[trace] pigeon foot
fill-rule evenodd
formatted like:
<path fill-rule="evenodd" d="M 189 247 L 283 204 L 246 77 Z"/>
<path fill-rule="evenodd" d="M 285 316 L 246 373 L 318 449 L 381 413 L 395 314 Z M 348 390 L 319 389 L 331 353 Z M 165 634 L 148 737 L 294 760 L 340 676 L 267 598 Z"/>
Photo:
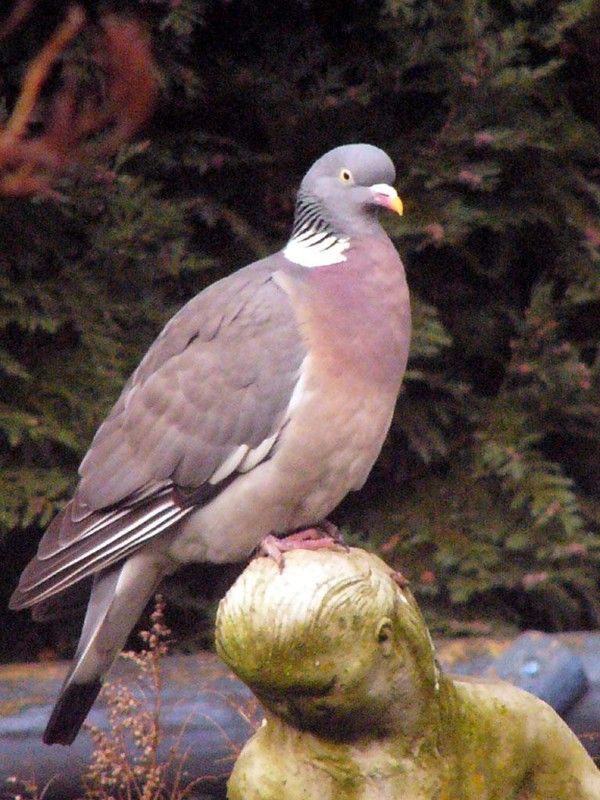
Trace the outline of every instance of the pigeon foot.
<path fill-rule="evenodd" d="M 264 537 L 258 548 L 259 555 L 270 557 L 276 562 L 280 570 L 283 568 L 283 553 L 298 549 L 305 549 L 314 550 L 333 547 L 340 544 L 345 547 L 341 533 L 332 523 L 327 521 L 317 526 L 300 530 L 281 538 L 271 534 Z"/>
<path fill-rule="evenodd" d="M 344 541 L 343 534 L 335 524 L 325 519 L 315 528 L 322 531 L 329 537 L 333 539 L 336 544 L 343 546 L 347 552 L 350 548 Z"/>

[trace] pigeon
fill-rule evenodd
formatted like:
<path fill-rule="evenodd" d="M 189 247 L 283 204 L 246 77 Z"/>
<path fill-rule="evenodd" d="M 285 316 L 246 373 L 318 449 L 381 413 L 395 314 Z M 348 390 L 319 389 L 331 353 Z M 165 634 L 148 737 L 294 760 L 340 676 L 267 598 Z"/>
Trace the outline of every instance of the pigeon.
<path fill-rule="evenodd" d="M 387 436 L 407 362 L 411 327 L 409 294 L 401 258 L 378 220 L 382 207 L 402 215 L 403 207 L 395 187 L 395 168 L 387 153 L 370 144 L 348 144 L 329 151 L 314 163 L 300 183 L 291 237 L 283 249 L 212 284 L 192 299 L 167 323 L 125 385 L 113 409 L 98 430 L 79 468 L 80 479 L 73 497 L 50 524 L 12 596 L 10 607 L 16 610 L 54 602 L 88 581 L 91 591 L 78 647 L 43 736 L 44 743 L 72 744 L 99 692 L 104 678 L 163 577 L 192 562 L 222 564 L 246 560 L 264 540 L 267 553 L 286 549 L 284 536 L 291 534 L 289 548 L 328 545 L 332 540 L 326 518 L 348 493 L 363 486 Z"/>

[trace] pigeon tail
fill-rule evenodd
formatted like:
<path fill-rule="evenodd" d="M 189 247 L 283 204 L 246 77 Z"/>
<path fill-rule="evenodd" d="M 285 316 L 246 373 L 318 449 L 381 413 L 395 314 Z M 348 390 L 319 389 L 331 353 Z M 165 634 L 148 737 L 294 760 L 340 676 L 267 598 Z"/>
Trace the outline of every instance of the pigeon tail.
<path fill-rule="evenodd" d="M 154 554 L 142 550 L 120 564 L 100 572 L 95 576 L 84 624 L 72 667 L 67 676 L 56 704 L 51 715 L 42 740 L 46 743 L 72 744 L 101 688 L 103 679 L 126 642 L 131 631 L 166 571 L 165 562 Z"/>
<path fill-rule="evenodd" d="M 72 744 L 84 722 L 86 717 L 101 689 L 102 683 L 99 679 L 91 683 L 86 684 L 68 683 L 61 692 L 52 712 L 42 738 L 44 743 L 49 745 L 56 743 L 66 745 Z"/>

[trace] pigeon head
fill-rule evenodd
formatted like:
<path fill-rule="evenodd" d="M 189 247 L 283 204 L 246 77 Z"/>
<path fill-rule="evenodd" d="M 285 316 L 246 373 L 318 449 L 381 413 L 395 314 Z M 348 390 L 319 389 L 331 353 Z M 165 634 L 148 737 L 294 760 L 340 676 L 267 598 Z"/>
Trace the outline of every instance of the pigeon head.
<path fill-rule="evenodd" d="M 395 168 L 389 156 L 382 150 L 370 144 L 351 144 L 338 147 L 328 152 L 316 161 L 305 176 L 301 184 L 299 197 L 309 196 L 321 201 L 324 211 L 329 213 L 339 224 L 356 222 L 362 217 L 371 217 L 380 206 L 402 214 L 402 203 L 393 185 L 396 175 Z"/>
<path fill-rule="evenodd" d="M 400 214 L 404 213 L 402 203 L 393 185 L 395 178 L 395 168 L 392 161 L 384 151 L 370 144 L 351 144 L 338 147 L 328 152 L 316 161 L 302 180 L 298 194 L 292 237 L 285 252 L 289 259 L 305 266 L 317 266 L 341 260 L 349 241 L 357 237 L 384 234 L 378 220 L 378 212 L 382 207 Z"/>

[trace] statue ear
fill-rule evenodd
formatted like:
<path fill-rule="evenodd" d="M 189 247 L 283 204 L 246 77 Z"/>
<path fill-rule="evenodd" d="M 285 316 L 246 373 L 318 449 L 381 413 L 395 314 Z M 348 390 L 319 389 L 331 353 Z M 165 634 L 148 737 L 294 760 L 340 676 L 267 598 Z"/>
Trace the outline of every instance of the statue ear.
<path fill-rule="evenodd" d="M 392 654 L 394 649 L 392 621 L 388 617 L 384 617 L 378 624 L 376 638 L 384 657 L 390 657 Z"/>

